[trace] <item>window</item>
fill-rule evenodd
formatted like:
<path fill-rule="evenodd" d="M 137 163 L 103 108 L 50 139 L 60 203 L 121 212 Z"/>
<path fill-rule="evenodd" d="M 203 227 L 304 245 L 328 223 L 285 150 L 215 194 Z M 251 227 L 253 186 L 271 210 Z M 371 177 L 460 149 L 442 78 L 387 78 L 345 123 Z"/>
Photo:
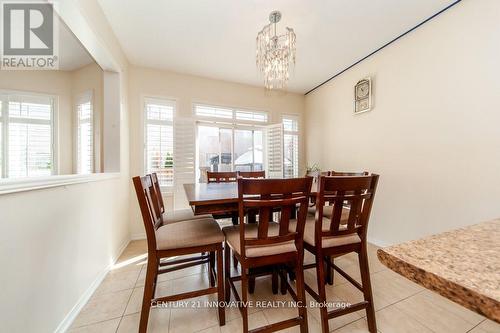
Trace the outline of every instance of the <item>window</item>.
<path fill-rule="evenodd" d="M 93 103 L 92 92 L 83 94 L 80 98 L 76 109 L 77 113 L 76 117 L 77 121 L 77 174 L 88 174 L 94 172 L 94 128 L 93 121 L 94 117 L 93 110 Z"/>
<path fill-rule="evenodd" d="M 231 120 L 235 123 L 267 123 L 268 119 L 268 113 L 263 111 L 243 110 L 213 106 L 195 104 L 195 115 L 199 117 L 208 118 L 213 118 L 215 121 L 217 118 L 222 119 Z"/>
<path fill-rule="evenodd" d="M 2 178 L 9 178 L 43 176 L 48 176 L 55 172 L 53 151 L 53 136 L 54 102 L 53 98 L 47 96 L 12 93 L 0 94 L 0 148 L 1 172 Z"/>
<path fill-rule="evenodd" d="M 174 185 L 173 126 L 173 118 L 175 110 L 175 101 L 146 98 L 144 107 L 145 119 L 145 167 L 146 173 L 157 172 L 160 186 L 171 187 Z"/>
<path fill-rule="evenodd" d="M 298 177 L 298 143 L 299 139 L 298 116 L 290 116 L 286 115 L 288 116 L 283 116 L 283 126 L 284 132 L 283 136 L 284 152 L 284 177 L 289 178 Z"/>

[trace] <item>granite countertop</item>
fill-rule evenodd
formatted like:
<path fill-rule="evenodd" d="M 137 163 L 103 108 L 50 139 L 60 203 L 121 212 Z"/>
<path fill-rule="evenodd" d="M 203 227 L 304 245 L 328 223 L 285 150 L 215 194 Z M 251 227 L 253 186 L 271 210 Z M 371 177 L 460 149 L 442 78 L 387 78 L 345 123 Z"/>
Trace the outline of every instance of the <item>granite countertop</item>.
<path fill-rule="evenodd" d="M 495 321 L 500 323 L 500 219 L 474 225 L 389 247 L 378 250 L 377 254 L 381 262 L 397 273 L 466 307 Z"/>

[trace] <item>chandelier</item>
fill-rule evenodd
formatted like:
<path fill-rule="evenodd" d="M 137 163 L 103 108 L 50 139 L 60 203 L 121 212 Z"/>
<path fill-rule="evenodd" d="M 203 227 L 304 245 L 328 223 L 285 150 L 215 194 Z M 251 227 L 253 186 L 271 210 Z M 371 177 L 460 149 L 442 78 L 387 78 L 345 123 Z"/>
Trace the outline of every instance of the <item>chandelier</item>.
<path fill-rule="evenodd" d="M 290 76 L 290 66 L 295 65 L 296 47 L 296 36 L 292 28 L 286 27 L 286 33 L 277 36 L 276 27 L 281 18 L 281 13 L 278 11 L 273 11 L 269 16 L 270 24 L 266 25 L 257 35 L 256 41 L 257 45 L 256 52 L 256 63 L 258 68 L 263 74 L 265 87 L 269 89 L 281 89 L 285 88 Z"/>

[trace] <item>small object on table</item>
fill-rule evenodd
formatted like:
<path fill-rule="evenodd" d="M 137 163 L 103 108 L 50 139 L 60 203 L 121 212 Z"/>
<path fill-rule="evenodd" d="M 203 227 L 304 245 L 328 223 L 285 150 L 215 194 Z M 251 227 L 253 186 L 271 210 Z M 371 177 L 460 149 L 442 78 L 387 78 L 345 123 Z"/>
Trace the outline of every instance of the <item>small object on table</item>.
<path fill-rule="evenodd" d="M 462 228 L 378 250 L 378 257 L 382 263 L 394 271 L 411 280 L 455 302 L 488 318 L 500 323 L 500 219 Z"/>

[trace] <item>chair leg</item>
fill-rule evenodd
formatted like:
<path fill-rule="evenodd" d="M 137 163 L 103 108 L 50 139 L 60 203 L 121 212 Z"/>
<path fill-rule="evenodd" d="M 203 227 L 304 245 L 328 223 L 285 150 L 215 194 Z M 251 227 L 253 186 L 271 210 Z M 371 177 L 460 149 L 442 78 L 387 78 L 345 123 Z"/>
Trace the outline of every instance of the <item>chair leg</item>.
<path fill-rule="evenodd" d="M 243 267 L 242 266 L 241 273 L 241 291 L 242 311 L 241 311 L 243 323 L 243 333 L 248 333 L 249 328 L 248 327 L 248 311 L 247 307 L 248 293 L 248 276 L 245 268 Z"/>
<path fill-rule="evenodd" d="M 210 286 L 213 287 L 214 287 L 216 282 L 215 279 L 214 275 L 215 271 L 215 252 L 210 252 L 209 257 L 209 274 Z"/>
<path fill-rule="evenodd" d="M 329 285 L 333 285 L 333 277 L 334 273 L 333 268 L 332 268 L 325 262 L 326 277 L 325 281 L 326 279 L 325 283 L 328 283 Z M 329 256 L 326 256 L 324 260 L 330 263 L 333 263 L 333 258 Z"/>
<path fill-rule="evenodd" d="M 223 265 L 222 261 L 223 261 L 222 249 L 218 249 L 220 250 L 217 250 L 217 279 L 218 299 L 219 325 L 224 327 L 225 323 L 225 306 L 221 305 L 224 301 L 224 282 Z"/>
<path fill-rule="evenodd" d="M 273 269 L 272 276 L 272 292 L 274 295 L 278 294 L 278 273 L 276 269 Z"/>
<path fill-rule="evenodd" d="M 256 277 L 254 276 L 249 276 L 248 279 L 249 282 L 248 287 L 249 294 L 254 294 L 256 281 Z"/>
<path fill-rule="evenodd" d="M 325 279 L 325 272 L 324 267 L 323 256 L 316 254 L 316 270 L 317 276 L 318 294 L 321 302 L 324 303 L 326 302 Z M 326 306 L 320 306 L 320 312 L 322 331 L 324 333 L 329 333 L 328 314 L 328 310 Z"/>
<path fill-rule="evenodd" d="M 299 316 L 302 317 L 302 322 L 300 326 L 300 333 L 307 333 L 308 331 L 307 311 L 306 304 L 307 304 L 305 292 L 304 270 L 303 269 L 303 260 L 301 257 L 297 265 L 296 274 L 296 288 L 297 298 L 300 303 L 298 304 L 303 305 L 298 308 Z"/>
<path fill-rule="evenodd" d="M 225 242 L 224 247 L 224 265 L 225 269 L 224 270 L 225 290 L 225 301 L 228 302 L 230 301 L 231 290 L 229 281 L 231 276 L 230 257 L 230 253 L 231 251 L 227 243 L 228 242 Z"/>
<path fill-rule="evenodd" d="M 146 278 L 145 281 L 142 308 L 139 327 L 139 333 L 145 333 L 147 330 L 149 314 L 151 306 L 151 301 L 153 297 L 154 289 L 154 284 L 156 280 L 157 276 L 158 268 L 157 261 L 149 256 L 147 266 Z"/>
<path fill-rule="evenodd" d="M 280 287 L 280 291 L 282 295 L 285 295 L 287 292 L 287 284 L 288 282 L 286 278 L 287 274 L 285 270 L 283 269 L 281 270 L 280 279 L 281 284 Z"/>
<path fill-rule="evenodd" d="M 367 317 L 369 332 L 372 333 L 376 333 L 377 331 L 373 300 L 371 285 L 367 252 L 366 243 L 364 243 L 361 247 L 359 255 L 359 261 L 362 284 L 363 288 L 364 300 L 368 302 L 366 309 L 366 313 Z"/>

